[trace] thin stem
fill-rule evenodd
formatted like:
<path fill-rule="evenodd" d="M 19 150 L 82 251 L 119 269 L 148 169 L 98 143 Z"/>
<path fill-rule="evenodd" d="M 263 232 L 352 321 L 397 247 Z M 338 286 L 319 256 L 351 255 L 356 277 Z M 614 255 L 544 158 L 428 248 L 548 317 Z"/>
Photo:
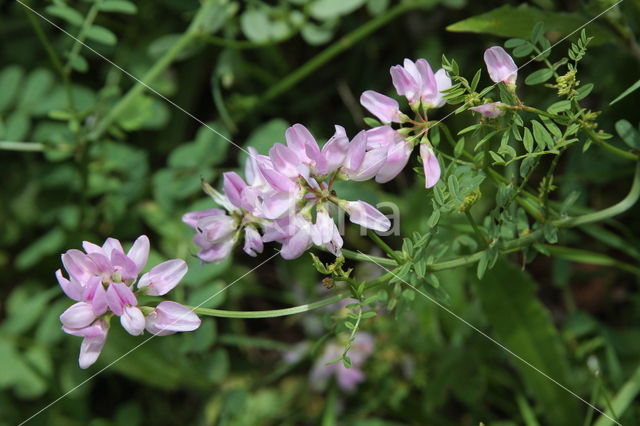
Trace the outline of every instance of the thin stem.
<path fill-rule="evenodd" d="M 98 123 L 93 131 L 89 136 L 90 140 L 95 140 L 99 138 L 129 105 L 129 104 L 147 88 L 159 74 L 163 72 L 184 49 L 188 45 L 199 35 L 196 32 L 197 25 L 193 23 L 188 30 L 182 34 L 176 43 L 160 58 L 156 62 L 147 72 L 116 104 Z M 200 14 L 196 14 L 197 19 Z"/>
<path fill-rule="evenodd" d="M 636 161 L 640 161 L 640 156 L 631 152 L 626 151 L 616 147 L 606 142 L 602 139 L 592 130 L 584 130 L 587 135 L 593 142 L 617 156 L 627 159 Z"/>
<path fill-rule="evenodd" d="M 370 239 L 374 241 L 377 245 L 399 264 L 403 264 L 403 259 L 388 245 L 377 235 L 374 231 L 368 230 L 368 235 Z"/>
<path fill-rule="evenodd" d="M 4 141 L 0 141 L 0 150 L 7 150 L 29 152 L 40 152 L 45 150 L 44 144 L 36 142 L 24 142 Z"/>
<path fill-rule="evenodd" d="M 64 72 L 67 76 L 71 71 L 71 62 L 79 53 L 84 44 L 87 32 L 94 22 L 99 12 L 102 0 L 98 0 L 93 4 L 83 22 L 79 32 L 77 36 L 74 40 L 74 43 L 68 55 L 66 63 L 64 67 Z"/>
<path fill-rule="evenodd" d="M 640 197 L 640 162 L 636 166 L 633 182 L 630 191 L 624 199 L 614 205 L 602 210 L 579 216 L 560 219 L 552 222 L 552 224 L 556 226 L 569 227 L 578 226 L 586 224 L 605 220 L 622 213 L 629 209 L 637 202 Z"/>
<path fill-rule="evenodd" d="M 296 70 L 283 79 L 268 89 L 253 106 L 256 107 L 265 103 L 277 97 L 288 90 L 337 55 L 350 48 L 356 43 L 398 16 L 408 11 L 429 5 L 431 1 L 423 0 L 411 2 L 404 2 L 392 8 L 348 34 L 312 58 Z"/>
<path fill-rule="evenodd" d="M 339 301 L 352 295 L 351 290 L 343 290 L 332 296 L 309 304 L 305 304 L 289 308 L 272 310 L 254 311 L 235 311 L 214 309 L 198 307 L 188 307 L 193 310 L 196 314 L 208 316 L 228 318 L 245 318 L 250 319 L 278 317 L 292 315 L 306 312 L 330 305 Z M 366 289 L 369 290 L 376 288 L 393 277 L 396 272 L 395 270 L 389 272 L 367 284 Z"/>
<path fill-rule="evenodd" d="M 354 259 L 352 260 L 364 261 L 372 263 L 376 263 L 381 265 L 390 266 L 396 266 L 397 262 L 391 259 L 371 255 L 363 254 L 346 249 L 342 249 L 342 253 L 345 258 Z"/>
<path fill-rule="evenodd" d="M 468 221 L 472 227 L 475 234 L 476 234 L 478 241 L 481 245 L 481 246 L 486 248 L 488 243 L 487 237 L 482 233 L 469 210 L 470 209 L 466 209 L 465 208 L 464 213 Z"/>

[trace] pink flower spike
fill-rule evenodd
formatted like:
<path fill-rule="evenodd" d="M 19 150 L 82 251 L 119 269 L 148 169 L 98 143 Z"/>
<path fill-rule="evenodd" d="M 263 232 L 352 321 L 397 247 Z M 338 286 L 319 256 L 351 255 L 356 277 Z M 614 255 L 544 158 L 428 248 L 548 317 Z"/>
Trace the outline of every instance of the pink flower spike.
<path fill-rule="evenodd" d="M 62 274 L 62 270 L 58 269 L 55 274 L 59 284 L 66 295 L 70 298 L 79 302 L 82 298 L 83 286 L 73 279 L 71 280 L 66 279 Z"/>
<path fill-rule="evenodd" d="M 262 238 L 256 229 L 252 226 L 245 226 L 244 244 L 243 249 L 245 253 L 253 257 L 257 257 L 257 253 L 261 253 L 264 247 L 263 243 Z"/>
<path fill-rule="evenodd" d="M 80 348 L 79 363 L 80 368 L 85 369 L 94 364 L 99 356 L 104 345 L 105 344 L 108 330 L 108 324 L 103 320 L 98 320 L 91 328 L 93 329 L 90 335 L 84 338 Z"/>
<path fill-rule="evenodd" d="M 60 320 L 64 327 L 75 329 L 78 329 L 86 327 L 92 323 L 96 319 L 96 315 L 91 304 L 86 302 L 77 302 L 63 312 L 60 316 Z"/>
<path fill-rule="evenodd" d="M 137 238 L 127 254 L 127 257 L 131 259 L 135 263 L 136 267 L 136 277 L 147 263 L 150 247 L 149 239 L 146 235 L 142 235 Z"/>
<path fill-rule="evenodd" d="M 350 217 L 350 221 L 354 223 L 375 231 L 382 232 L 388 231 L 391 227 L 389 219 L 373 206 L 363 201 L 350 201 L 346 203 L 346 210 Z"/>
<path fill-rule="evenodd" d="M 425 176 L 425 187 L 430 188 L 434 186 L 439 180 L 441 175 L 441 169 L 438 161 L 431 146 L 424 144 L 420 144 L 420 155 L 422 159 Z"/>
<path fill-rule="evenodd" d="M 368 90 L 363 92 L 360 98 L 360 104 L 376 117 L 384 124 L 388 124 L 392 122 L 401 123 L 401 115 L 398 102 L 394 99 L 387 96 L 371 90 Z"/>
<path fill-rule="evenodd" d="M 146 317 L 146 330 L 153 334 L 161 336 L 171 334 L 175 332 L 179 332 L 192 331 L 196 329 L 200 326 L 201 322 L 200 318 L 189 308 L 173 301 L 163 301 Z"/>
<path fill-rule="evenodd" d="M 145 327 L 145 319 L 143 314 L 141 310 L 137 307 L 125 306 L 122 314 L 120 318 L 121 324 L 126 331 L 130 334 L 135 336 L 143 334 Z"/>
<path fill-rule="evenodd" d="M 491 79 L 496 83 L 504 83 L 508 85 L 515 85 L 516 81 L 518 68 L 511 56 L 500 46 L 494 46 L 487 49 L 484 54 L 484 60 Z"/>
<path fill-rule="evenodd" d="M 180 259 L 173 259 L 164 262 L 154 267 L 140 278 L 137 285 L 139 289 L 145 289 L 146 294 L 152 296 L 161 296 L 167 293 L 173 289 L 187 273 L 188 269 L 186 262 Z"/>
<path fill-rule="evenodd" d="M 504 104 L 501 102 L 492 102 L 494 103 L 489 103 L 469 108 L 469 109 L 479 113 L 484 116 L 488 118 L 492 118 L 493 119 L 503 115 L 504 111 L 501 107 Z"/>

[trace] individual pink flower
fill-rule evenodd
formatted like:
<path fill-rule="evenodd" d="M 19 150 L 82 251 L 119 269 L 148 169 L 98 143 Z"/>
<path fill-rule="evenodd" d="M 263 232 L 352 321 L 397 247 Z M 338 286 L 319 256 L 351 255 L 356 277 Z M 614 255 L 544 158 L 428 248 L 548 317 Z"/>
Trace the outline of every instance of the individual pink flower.
<path fill-rule="evenodd" d="M 202 249 L 196 255 L 205 262 L 218 262 L 229 256 L 237 240 L 237 221 L 220 209 L 209 209 L 199 211 L 190 212 L 183 215 L 182 220 L 183 222 L 197 231 L 193 238 L 194 242 Z"/>
<path fill-rule="evenodd" d="M 398 101 L 387 96 L 371 90 L 364 91 L 360 98 L 360 104 L 370 112 L 384 124 L 388 124 L 393 122 L 400 123 L 402 120 L 402 115 L 400 111 Z"/>
<path fill-rule="evenodd" d="M 377 170 L 375 178 L 376 182 L 381 183 L 385 183 L 395 178 L 404 168 L 408 162 L 414 147 L 408 142 L 395 130 L 389 126 L 380 126 L 366 131 L 367 135 L 367 146 L 373 149 L 384 149 L 385 155 L 385 160 L 382 166 Z"/>
<path fill-rule="evenodd" d="M 346 157 L 341 171 L 351 180 L 358 181 L 368 180 L 374 177 L 385 163 L 387 154 L 387 147 L 375 147 L 372 149 L 368 149 L 367 136 L 367 131 L 360 131 L 350 143 L 348 148 Z"/>
<path fill-rule="evenodd" d="M 147 262 L 149 250 L 149 239 L 143 235 L 136 240 L 132 247 L 126 254 L 118 240 L 109 237 L 102 247 L 89 242 L 83 242 L 84 251 L 72 249 L 62 255 L 62 261 L 70 279 L 64 277 L 61 270 L 56 271 L 56 277 L 65 294 L 77 302 L 59 316 L 65 333 L 83 337 L 79 361 L 81 367 L 86 368 L 95 362 L 105 342 L 108 329 L 108 320 L 111 314 L 118 316 L 124 329 L 133 336 L 143 334 L 146 319 L 138 304 L 137 295 L 143 293 L 151 295 L 163 295 L 175 287 L 187 272 L 187 265 L 183 260 L 173 259 L 157 265 L 138 279 L 138 275 Z M 197 220 L 194 215 L 189 220 Z"/>
<path fill-rule="evenodd" d="M 426 144 L 420 144 L 420 155 L 422 159 L 425 176 L 425 187 L 430 188 L 434 186 L 439 181 L 441 174 L 441 169 L 437 158 L 435 155 L 433 150 L 430 145 Z"/>
<path fill-rule="evenodd" d="M 317 390 L 321 390 L 325 388 L 329 380 L 334 377 L 340 389 L 349 393 L 354 391 L 359 384 L 365 380 L 365 376 L 362 369 L 367 359 L 372 353 L 374 349 L 373 337 L 369 333 L 363 332 L 359 332 L 352 343 L 351 348 L 348 354 L 351 360 L 351 368 L 346 368 L 341 361 L 336 362 L 332 362 L 341 356 L 345 348 L 337 342 L 331 342 L 326 345 L 323 353 L 314 365 L 310 373 L 311 387 Z"/>
<path fill-rule="evenodd" d="M 515 85 L 516 81 L 518 68 L 511 56 L 500 46 L 494 46 L 487 49 L 484 54 L 484 60 L 489 74 L 492 81 L 496 83 L 504 83 L 511 86 Z"/>
<path fill-rule="evenodd" d="M 363 201 L 347 201 L 344 205 L 345 210 L 349 215 L 351 222 L 372 230 L 380 232 L 387 232 L 391 227 L 390 220 L 378 210 L 370 204 Z"/>
<path fill-rule="evenodd" d="M 189 308 L 173 301 L 163 301 L 150 313 L 146 317 L 146 327 L 147 331 L 155 335 L 162 336 L 168 335 L 177 332 L 183 332 L 196 330 L 201 324 L 200 318 Z"/>
<path fill-rule="evenodd" d="M 429 64 L 425 59 L 418 59 L 415 63 L 409 59 L 405 59 L 402 66 L 398 65 L 391 67 L 390 71 L 393 83 L 399 95 L 406 97 L 413 109 L 418 107 L 420 102 L 427 108 L 437 108 L 443 106 L 446 102 L 443 97 L 442 92 L 453 85 L 445 70 L 441 69 L 434 73 Z"/>
<path fill-rule="evenodd" d="M 503 115 L 504 111 L 501 107 L 504 104 L 501 102 L 492 102 L 494 103 L 489 103 L 469 108 L 469 109 L 479 113 L 484 116 L 488 118 L 492 118 L 493 119 Z"/>

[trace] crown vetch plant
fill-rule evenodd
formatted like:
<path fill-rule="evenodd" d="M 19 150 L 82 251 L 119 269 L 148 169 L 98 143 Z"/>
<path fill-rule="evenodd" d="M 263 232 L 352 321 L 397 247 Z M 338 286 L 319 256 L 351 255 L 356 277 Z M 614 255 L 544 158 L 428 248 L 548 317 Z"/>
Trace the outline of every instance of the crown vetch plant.
<path fill-rule="evenodd" d="M 337 320 L 334 332 L 340 337 L 326 345 L 310 376 L 319 388 L 334 375 L 341 389 L 351 392 L 365 377 L 362 366 L 373 351 L 373 335 L 359 330 L 368 318 L 396 309 L 412 296 L 400 290 L 401 283 L 409 283 L 443 302 L 448 297 L 432 272 L 476 264 L 478 278 L 494 265 L 501 254 L 523 250 L 528 261 L 537 250 L 543 251 L 538 242 L 556 243 L 558 229 L 603 220 L 628 208 L 637 200 L 640 171 L 636 171 L 633 189 L 618 207 L 574 217 L 571 202 L 559 203 L 550 200 L 558 158 L 575 144 L 586 151 L 593 143 L 623 158 L 638 162 L 638 154 L 614 148 L 605 141 L 611 136 L 598 130 L 597 114 L 579 105 L 592 88 L 577 81 L 578 66 L 590 41 L 583 30 L 578 43 L 572 45 L 568 57 L 551 64 L 547 50 L 532 57 L 546 72 L 535 71 L 525 79 L 528 86 L 556 79 L 545 87 L 554 91 L 559 100 L 545 110 L 526 105 L 517 86 L 518 68 L 514 60 L 501 46 L 489 47 L 483 56 L 492 85 L 478 89 L 483 74 L 480 69 L 470 81 L 461 75 L 457 62 L 442 56 L 442 67 L 435 71 L 425 59 L 409 60 L 390 68 L 391 82 L 400 100 L 372 90 L 363 91 L 359 103 L 376 118 L 365 119 L 370 128 L 349 136 L 343 127 L 335 124 L 333 136 L 321 144 L 302 123 L 287 128 L 283 143 L 274 143 L 265 155 L 249 146 L 243 176 L 233 171 L 223 173 L 221 191 L 204 181 L 201 185 L 217 206 L 184 214 L 181 220 L 194 230 L 193 242 L 200 248 L 196 255 L 204 262 L 219 262 L 229 257 L 238 244 L 252 258 L 264 252 L 268 243 L 277 242 L 283 259 L 295 259 L 316 247 L 335 256 L 334 262 L 324 263 L 311 251 L 312 266 L 324 276 L 325 287 L 342 287 L 330 298 L 296 307 L 272 311 L 240 312 L 188 306 L 165 300 L 154 306 L 139 306 L 138 295 L 163 296 L 176 286 L 188 271 L 184 260 L 166 260 L 138 278 L 148 258 L 149 240 L 141 235 L 126 254 L 118 240 L 109 238 L 102 247 L 84 242 L 85 252 L 71 249 L 61 257 L 69 278 L 55 272 L 64 293 L 76 302 L 60 316 L 65 332 L 84 338 L 79 361 L 83 369 L 94 363 L 104 345 L 112 316 L 117 316 L 127 333 L 140 336 L 145 329 L 156 336 L 195 330 L 201 325 L 198 315 L 253 318 L 289 315 L 323 307 L 349 297 L 356 301 L 347 305 L 348 315 Z M 383 184 L 392 181 L 410 165 L 416 145 L 419 153 L 412 161 L 422 167 L 411 168 L 424 184 L 424 196 L 431 206 L 423 212 L 426 231 L 404 238 L 401 250 L 392 249 L 378 234 L 388 232 L 400 217 L 390 218 L 368 202 L 343 198 L 336 184 L 343 181 L 353 185 L 370 180 Z M 381 257 L 350 251 L 346 245 L 338 218 L 344 212 L 352 223 L 367 229 L 370 238 L 387 256 Z M 361 281 L 346 264 L 347 258 L 389 268 L 383 276 Z M 491 209 L 480 222 L 469 211 L 484 196 L 479 187 L 486 181 L 496 187 Z M 439 226 L 443 217 L 458 215 L 468 221 L 470 232 L 456 237 Z M 471 124 L 453 133 L 444 120 L 450 115 L 462 115 Z M 542 156 L 554 158 L 535 190 L 530 189 L 535 170 L 542 168 Z M 546 45 L 537 35 L 532 41 L 510 40 L 507 44 L 517 47 L 527 43 L 544 49 Z M 454 108 L 439 121 L 432 116 L 449 105 Z M 501 173 L 512 163 L 510 174 Z M 384 310 L 376 305 L 384 299 Z"/>

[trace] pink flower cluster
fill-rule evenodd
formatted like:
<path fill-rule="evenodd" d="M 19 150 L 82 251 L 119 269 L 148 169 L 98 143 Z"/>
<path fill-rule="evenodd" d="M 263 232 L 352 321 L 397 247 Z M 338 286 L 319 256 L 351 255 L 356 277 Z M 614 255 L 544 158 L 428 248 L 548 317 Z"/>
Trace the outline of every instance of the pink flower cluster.
<path fill-rule="evenodd" d="M 87 368 L 96 361 L 106 341 L 110 318 L 114 315 L 120 317 L 121 326 L 131 335 L 141 335 L 145 329 L 155 335 L 167 335 L 175 332 L 196 330 L 200 324 L 200 318 L 190 309 L 173 301 L 164 301 L 145 315 L 138 305 L 137 295 L 163 296 L 174 288 L 187 272 L 187 265 L 183 260 L 177 259 L 169 260 L 152 268 L 138 279 L 138 276 L 147 263 L 150 245 L 147 237 L 143 235 L 136 240 L 130 250 L 125 254 L 120 241 L 109 237 L 102 247 L 86 241 L 83 244 L 84 252 L 73 248 L 62 255 L 62 262 L 69 278 L 64 277 L 61 270 L 56 271 L 56 277 L 65 294 L 77 302 L 67 309 L 60 317 L 65 332 L 72 335 L 83 337 L 79 359 L 80 368 Z"/>
<path fill-rule="evenodd" d="M 399 173 L 407 163 L 415 145 L 420 143 L 420 151 L 425 175 L 425 188 L 431 188 L 440 180 L 441 171 L 440 166 L 432 147 L 425 139 L 421 144 L 418 137 L 404 138 L 401 133 L 405 129 L 395 130 L 391 127 L 391 123 L 403 123 L 412 121 L 407 116 L 401 112 L 399 104 L 396 100 L 377 92 L 369 90 L 362 94 L 360 101 L 363 106 L 383 123 L 383 126 L 377 127 L 368 131 L 387 135 L 387 139 L 394 139 L 396 148 L 393 153 Z M 419 59 L 414 62 L 405 58 L 403 65 L 398 65 L 391 67 L 390 72 L 393 84 L 398 94 L 405 97 L 413 111 L 417 113 L 421 110 L 426 114 L 428 110 L 441 107 L 446 103 L 443 92 L 452 87 L 452 82 L 443 68 L 434 73 L 429 63 L 424 59 Z"/>
<path fill-rule="evenodd" d="M 281 256 L 289 260 L 298 257 L 313 245 L 320 246 L 338 256 L 344 242 L 332 216 L 339 208 L 346 212 L 352 222 L 372 230 L 382 232 L 389 230 L 391 225 L 389 219 L 374 207 L 363 201 L 351 201 L 340 199 L 332 188 L 337 180 L 362 181 L 375 178 L 379 182 L 385 182 L 395 177 L 407 162 L 404 154 L 399 168 L 396 153 L 398 143 L 402 149 L 403 142 L 390 127 L 361 131 L 351 141 L 342 127 L 336 126 L 334 135 L 321 148 L 307 128 L 300 124 L 294 124 L 285 133 L 286 144 L 275 143 L 267 155 L 261 155 L 250 147 L 243 177 L 234 172 L 223 173 L 223 193 L 205 184 L 205 191 L 224 209 L 211 209 L 186 213 L 182 221 L 196 230 L 194 240 L 201 249 L 197 255 L 205 262 L 215 262 L 226 258 L 240 238 L 244 237 L 243 251 L 252 256 L 262 252 L 264 243 L 274 241 L 281 244 Z"/>

